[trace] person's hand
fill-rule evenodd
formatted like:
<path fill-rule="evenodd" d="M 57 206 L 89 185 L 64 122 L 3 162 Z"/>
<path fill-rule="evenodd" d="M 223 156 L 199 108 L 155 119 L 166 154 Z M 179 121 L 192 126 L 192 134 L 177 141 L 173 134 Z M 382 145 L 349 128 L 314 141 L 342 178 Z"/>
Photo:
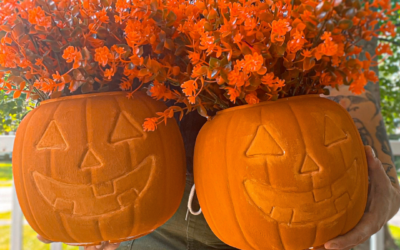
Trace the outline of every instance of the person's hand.
<path fill-rule="evenodd" d="M 370 185 L 367 204 L 365 212 L 359 223 L 357 224 L 355 228 L 350 231 L 346 234 L 338 237 L 327 242 L 324 246 L 327 249 L 344 250 L 348 250 L 366 241 L 371 236 L 380 230 L 385 224 L 389 220 L 398 212 L 400 205 L 400 190 L 392 185 L 387 175 L 386 174 L 381 162 L 375 155 L 374 151 L 370 146 L 366 146 L 365 149 L 367 157 L 369 171 Z"/>
<path fill-rule="evenodd" d="M 85 246 L 84 249 L 87 250 L 113 250 L 117 249 L 120 244 L 121 243 L 116 243 L 102 242 L 101 245 L 89 246 Z M 42 242 L 47 244 L 52 243 L 54 242 L 50 241 L 39 235 L 36 237 Z"/>

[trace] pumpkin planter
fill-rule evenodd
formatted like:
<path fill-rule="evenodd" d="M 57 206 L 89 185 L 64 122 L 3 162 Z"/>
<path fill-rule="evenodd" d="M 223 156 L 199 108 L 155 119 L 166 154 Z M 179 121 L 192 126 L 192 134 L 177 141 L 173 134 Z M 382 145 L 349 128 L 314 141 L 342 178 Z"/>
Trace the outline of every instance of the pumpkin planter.
<path fill-rule="evenodd" d="M 195 149 L 194 172 L 195 182 L 198 198 L 205 217 L 213 232 L 224 242 L 239 249 L 262 249 L 297 250 L 320 246 L 329 240 L 350 230 L 357 224 L 363 214 L 367 199 L 368 178 L 366 157 L 361 139 L 351 117 L 341 106 L 332 101 L 316 96 L 300 96 L 275 101 L 237 107 L 220 112 L 202 128 L 198 136 Z"/>
<path fill-rule="evenodd" d="M 140 237 L 149 233 L 167 221 L 176 211 L 183 195 L 185 183 L 185 163 L 183 142 L 177 124 L 173 121 L 151 133 L 143 132 L 141 125 L 142 121 L 157 111 L 162 111 L 166 108 L 164 104 L 154 100 L 143 93 L 137 92 L 130 101 L 122 92 L 82 95 L 46 101 L 30 113 L 22 122 L 17 132 L 14 150 L 13 171 L 17 194 L 23 212 L 29 223 L 37 233 L 49 240 L 64 242 L 80 245 L 93 244 L 103 241 L 117 242 Z"/>

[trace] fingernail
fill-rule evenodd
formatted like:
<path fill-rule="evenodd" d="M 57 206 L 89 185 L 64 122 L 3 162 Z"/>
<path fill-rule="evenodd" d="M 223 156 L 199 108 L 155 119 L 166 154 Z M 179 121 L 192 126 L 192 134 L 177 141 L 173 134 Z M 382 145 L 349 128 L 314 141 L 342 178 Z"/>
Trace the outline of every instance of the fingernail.
<path fill-rule="evenodd" d="M 327 249 L 339 249 L 339 248 L 338 244 L 334 243 L 332 243 L 332 245 L 331 243 Z"/>
<path fill-rule="evenodd" d="M 96 249 L 100 249 L 102 246 L 103 245 L 98 245 L 97 244 Z"/>
<path fill-rule="evenodd" d="M 374 158 L 376 158 L 376 154 L 373 148 L 371 146 L 371 151 Z"/>

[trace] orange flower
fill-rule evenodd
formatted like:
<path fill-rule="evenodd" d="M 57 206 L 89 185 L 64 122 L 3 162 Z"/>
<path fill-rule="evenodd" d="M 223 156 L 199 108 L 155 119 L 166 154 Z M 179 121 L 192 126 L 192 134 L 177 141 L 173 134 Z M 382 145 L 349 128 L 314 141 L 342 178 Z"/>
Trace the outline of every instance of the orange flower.
<path fill-rule="evenodd" d="M 228 74 L 228 84 L 232 86 L 242 87 L 245 83 L 245 78 L 244 73 L 240 71 L 240 68 L 237 64 L 232 71 Z"/>
<path fill-rule="evenodd" d="M 279 87 L 284 87 L 285 85 L 285 80 L 278 79 L 276 82 L 276 86 Z"/>
<path fill-rule="evenodd" d="M 325 31 L 323 35 L 322 34 L 321 39 L 327 41 L 325 40 L 330 40 L 331 41 L 332 40 L 331 33 L 332 32 L 329 32 Z"/>
<path fill-rule="evenodd" d="M 305 57 L 312 57 L 312 52 L 306 49 L 302 51 L 301 54 L 302 55 Z"/>
<path fill-rule="evenodd" d="M 227 87 L 226 89 L 228 90 L 228 94 L 230 97 L 230 101 L 234 103 L 236 102 L 237 97 L 239 97 L 240 93 L 236 88 Z"/>
<path fill-rule="evenodd" d="M 36 7 L 36 8 L 29 10 L 28 11 L 28 21 L 32 24 L 37 24 L 37 20 L 39 19 L 39 20 L 45 16 L 44 11 L 40 8 L 42 7 Z"/>
<path fill-rule="evenodd" d="M 158 119 L 155 117 L 151 118 L 146 118 L 144 124 L 143 122 L 143 127 L 144 131 L 154 131 L 157 127 L 157 123 Z"/>
<path fill-rule="evenodd" d="M 255 29 L 258 23 L 256 19 L 254 18 L 249 18 L 245 20 L 244 27 L 245 30 L 251 30 Z"/>
<path fill-rule="evenodd" d="M 320 81 L 322 85 L 327 86 L 334 88 L 337 86 L 343 85 L 343 78 L 341 74 L 339 73 L 332 74 L 331 72 L 324 72 L 321 76 Z"/>
<path fill-rule="evenodd" d="M 329 56 L 333 56 L 337 53 L 338 49 L 338 45 L 334 42 L 328 39 L 323 43 L 321 44 L 317 47 L 317 52 L 314 56 L 318 59 L 316 60 L 320 60 L 321 56 L 324 55 Z"/>
<path fill-rule="evenodd" d="M 322 85 L 327 86 L 331 86 L 329 87 L 335 88 L 337 84 L 337 83 L 334 78 L 331 74 L 332 73 L 326 72 L 324 73 L 323 73 L 320 80 Z"/>
<path fill-rule="evenodd" d="M 266 85 L 270 87 L 274 86 L 272 85 L 277 81 L 274 78 L 274 73 L 267 73 L 267 74 L 263 76 L 261 80 L 262 84 Z"/>
<path fill-rule="evenodd" d="M 153 86 L 149 89 L 149 93 L 150 91 L 152 97 L 158 100 L 163 99 L 164 99 L 165 102 L 168 99 L 172 99 L 173 97 L 173 96 L 170 90 L 162 83 L 159 83 L 156 79 L 153 83 Z"/>
<path fill-rule="evenodd" d="M 194 96 L 198 87 L 198 86 L 197 82 L 193 80 L 189 80 L 189 81 L 184 82 L 181 86 L 183 93 L 185 93 L 186 96 Z"/>
<path fill-rule="evenodd" d="M 125 49 L 122 47 L 116 46 L 118 45 L 113 45 L 112 48 L 113 52 L 114 51 L 121 56 L 121 55 L 126 53 Z"/>
<path fill-rule="evenodd" d="M 75 55 L 77 51 L 78 50 L 73 47 L 74 46 L 70 46 L 65 49 L 62 57 L 66 60 L 66 62 L 70 63 L 74 61 Z"/>
<path fill-rule="evenodd" d="M 200 42 L 201 46 L 199 46 L 200 49 L 205 50 L 207 51 L 207 55 L 208 54 L 212 53 L 214 48 L 215 48 L 216 44 L 214 43 L 215 39 L 215 37 L 214 36 L 210 36 L 209 37 L 208 32 L 204 35 L 202 36 Z"/>
<path fill-rule="evenodd" d="M 367 83 L 367 81 L 364 75 L 365 74 L 358 74 L 355 76 L 353 76 L 353 81 L 350 85 L 349 90 L 353 93 L 357 95 L 362 94 L 364 91 L 365 93 L 365 86 Z"/>
<path fill-rule="evenodd" d="M 80 66 L 80 62 L 82 59 L 82 55 L 80 51 L 77 50 L 79 49 L 72 47 L 74 46 L 70 46 L 65 49 L 62 57 L 66 60 L 67 64 L 68 63 L 74 62 L 73 67 L 73 68 L 77 68 Z"/>
<path fill-rule="evenodd" d="M 238 33 L 234 36 L 233 41 L 234 39 L 234 43 L 240 43 L 242 41 L 243 37 L 240 33 Z"/>
<path fill-rule="evenodd" d="M 376 55 L 380 55 L 384 54 L 393 55 L 393 53 L 391 49 L 389 44 L 379 44 L 376 48 L 375 50 L 376 54 Z"/>
<path fill-rule="evenodd" d="M 277 20 L 272 21 L 271 42 L 282 42 L 284 41 L 284 37 L 288 31 L 289 32 L 291 30 L 290 23 L 287 19 L 278 19 L 280 20 L 275 21 Z"/>
<path fill-rule="evenodd" d="M 121 89 L 127 91 L 127 90 L 131 90 L 132 88 L 132 86 L 133 82 L 128 79 L 123 79 L 119 86 L 120 86 Z"/>
<path fill-rule="evenodd" d="M 104 8 L 100 11 L 96 12 L 96 17 L 100 22 L 104 23 L 108 23 L 109 21 L 109 16 L 108 18 L 107 13 L 105 9 Z"/>
<path fill-rule="evenodd" d="M 371 70 L 366 70 L 368 71 L 364 71 L 364 75 L 366 79 L 374 83 L 378 82 L 379 80 L 378 76 L 376 75 L 375 71 Z"/>
<path fill-rule="evenodd" d="M 188 56 L 192 63 L 193 64 L 195 65 L 196 64 L 200 62 L 200 54 L 196 52 L 188 52 L 189 54 Z"/>
<path fill-rule="evenodd" d="M 111 67 L 110 69 L 106 69 L 104 72 L 104 77 L 109 80 L 111 80 L 112 76 L 114 76 L 115 73 L 113 69 Z"/>
<path fill-rule="evenodd" d="M 313 19 L 315 19 L 315 17 L 310 11 L 306 10 L 302 13 L 304 14 L 300 14 L 300 16 L 303 21 L 303 22 L 307 22 L 307 21 L 313 24 L 313 25 L 317 25 L 317 22 Z"/>
<path fill-rule="evenodd" d="M 296 29 L 292 39 L 290 40 L 289 41 L 287 45 L 287 51 L 289 51 L 291 53 L 295 53 L 300 50 L 303 49 L 304 46 L 307 41 L 305 38 L 303 31 L 300 31 Z"/>
<path fill-rule="evenodd" d="M 334 67 L 338 67 L 340 63 L 340 58 L 337 56 L 333 56 L 331 62 L 332 62 L 332 66 Z"/>
<path fill-rule="evenodd" d="M 56 81 L 61 81 L 61 77 L 58 71 L 56 71 L 56 74 L 52 74 L 53 79 Z"/>
<path fill-rule="evenodd" d="M 28 21 L 32 24 L 36 24 L 40 26 L 47 27 L 51 27 L 51 17 L 47 17 L 45 16 L 45 12 L 42 10 L 40 6 L 38 7 L 37 7 L 28 11 Z"/>
<path fill-rule="evenodd" d="M 252 92 L 248 94 L 245 97 L 246 102 L 249 104 L 255 104 L 259 103 L 260 100 L 259 99 L 257 96 L 257 93 L 256 92 Z"/>
<path fill-rule="evenodd" d="M 196 102 L 196 97 L 195 96 L 192 96 L 188 97 L 188 99 L 191 104 L 195 104 Z"/>
<path fill-rule="evenodd" d="M 43 66 L 41 65 L 45 66 L 43 65 L 43 60 L 39 58 L 40 59 L 36 59 L 35 61 L 35 65 L 39 66 Z"/>
<path fill-rule="evenodd" d="M 94 60 L 104 67 L 107 65 L 109 57 L 111 56 L 110 52 L 108 48 L 109 47 L 104 46 L 103 47 L 95 49 L 95 53 Z"/>
<path fill-rule="evenodd" d="M 244 58 L 245 62 L 244 71 L 249 72 L 255 72 L 259 70 L 260 70 L 263 65 L 264 59 L 262 55 L 260 55 L 256 52 L 252 55 L 248 54 L 247 56 L 246 54 Z"/>

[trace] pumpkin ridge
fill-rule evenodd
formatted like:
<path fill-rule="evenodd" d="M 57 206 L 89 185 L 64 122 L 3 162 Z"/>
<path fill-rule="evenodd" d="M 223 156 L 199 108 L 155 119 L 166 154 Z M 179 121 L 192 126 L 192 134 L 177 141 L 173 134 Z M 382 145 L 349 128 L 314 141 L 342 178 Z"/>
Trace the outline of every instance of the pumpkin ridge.
<path fill-rule="evenodd" d="M 278 225 L 276 225 L 278 229 L 279 230 L 277 230 L 280 241 L 283 248 L 283 250 L 286 250 L 286 247 L 283 242 L 282 238 L 282 234 L 281 229 L 279 225 L 281 223 L 275 223 Z M 275 208 L 273 207 L 271 212 L 271 214 L 273 210 Z"/>
<path fill-rule="evenodd" d="M 85 111 L 84 115 L 84 119 L 83 119 L 85 124 L 86 130 L 85 129 L 87 144 L 88 150 L 90 150 L 90 141 L 89 137 L 90 137 L 89 133 L 91 132 L 87 131 L 91 128 L 90 127 L 88 119 L 88 105 L 89 99 L 85 99 L 84 103 Z M 89 183 L 93 183 L 93 180 L 92 173 L 89 169 L 90 174 L 88 174 Z M 86 154 L 84 154 L 82 159 L 82 163 L 84 159 Z"/>
<path fill-rule="evenodd" d="M 55 216 L 62 226 L 61 228 L 64 230 L 66 234 L 64 234 L 68 236 L 72 239 L 74 239 L 74 237 L 70 234 L 65 226 L 61 217 L 60 214 L 56 214 Z M 53 175 L 54 171 L 53 168 L 56 166 L 53 163 L 55 155 L 54 154 L 54 150 L 50 150 L 50 175 L 53 179 Z M 55 121 L 55 115 L 60 106 L 61 106 L 62 102 L 60 102 L 56 104 L 55 103 L 56 107 L 52 113 L 52 121 Z M 68 148 L 68 144 L 65 139 L 64 134 L 63 136 L 61 130 L 60 132 L 61 134 L 63 139 L 67 145 L 67 149 Z M 46 167 L 46 171 L 48 171 L 48 167 Z M 60 129 L 59 127 L 58 125 L 58 129 Z"/>
<path fill-rule="evenodd" d="M 145 97 L 144 99 L 142 95 L 137 95 L 141 103 L 149 110 L 153 113 L 157 113 L 156 112 L 153 107 L 151 107 L 149 102 L 146 102 Z M 163 148 L 162 153 L 163 159 L 166 161 L 167 158 L 165 152 L 167 151 L 164 149 L 168 148 L 168 145 L 165 145 L 165 143 L 163 139 L 159 139 L 158 141 L 161 141 L 162 147 Z M 164 187 L 166 191 L 167 190 L 168 190 L 169 186 L 167 183 Z M 161 214 L 165 214 L 166 212 L 164 208 L 162 211 L 163 213 Z M 167 170 L 166 173 L 167 171 L 168 176 L 170 176 L 170 171 Z M 145 132 L 143 138 L 147 138 L 146 134 Z M 152 176 L 154 175 L 152 171 L 150 176 Z M 157 159 L 153 158 L 153 162 Z M 157 228 L 159 226 L 161 226 L 156 224 Z M 169 179 L 168 177 L 166 178 Z M 166 192 L 169 193 L 168 191 Z M 163 196 L 158 196 L 161 197 Z M 164 221 L 163 223 L 165 223 Z"/>
<path fill-rule="evenodd" d="M 305 154 L 303 162 L 300 168 L 299 172 L 301 172 L 301 169 L 304 163 L 307 158 L 308 155 L 306 142 L 304 138 L 304 132 L 301 126 L 300 125 L 300 121 L 299 123 L 298 117 L 294 111 L 292 107 L 292 105 L 290 101 L 288 101 L 287 104 L 289 107 L 290 111 L 291 111 L 295 121 L 301 133 L 299 133 L 299 137 L 301 138 L 303 146 L 304 146 Z M 311 177 L 312 188 L 313 190 L 316 188 L 314 182 L 313 178 Z"/>
<path fill-rule="evenodd" d="M 231 184 L 228 165 L 227 160 L 228 159 L 227 154 L 227 150 L 225 150 L 225 162 L 227 177 L 227 181 L 230 188 L 228 190 L 229 194 L 228 195 L 232 205 L 233 211 L 234 209 L 235 220 L 243 237 L 243 238 L 247 244 L 252 249 L 258 249 L 251 244 L 250 243 L 247 238 L 243 231 L 242 226 L 241 226 L 236 213 L 235 204 L 233 201 L 231 190 Z M 232 115 L 228 123 L 225 135 L 225 142 L 227 146 L 228 144 L 228 139 L 229 139 L 228 135 L 228 131 L 230 131 L 230 127 L 232 126 L 234 119 L 233 120 L 234 115 Z"/>
<path fill-rule="evenodd" d="M 27 196 L 28 192 L 26 191 L 26 187 L 25 182 L 26 184 L 25 176 L 22 170 L 22 166 L 24 161 L 24 156 L 23 152 L 25 147 L 21 147 L 20 159 L 19 170 L 20 175 L 23 181 L 21 182 L 20 183 L 24 192 L 25 196 Z M 37 221 L 32 212 L 31 205 L 28 199 L 25 199 L 28 201 L 24 203 L 27 204 L 28 208 L 27 213 L 29 213 L 35 224 L 36 228 L 40 230 L 39 234 L 46 238 L 47 236 L 42 229 L 38 224 Z M 31 120 L 34 114 L 37 110 L 38 109 L 34 109 L 26 118 L 30 118 L 26 121 L 26 125 L 25 128 L 28 128 Z M 26 129 L 23 130 L 23 136 L 21 145 L 26 145 L 25 143 L 26 133 Z"/>
<path fill-rule="evenodd" d="M 270 186 L 271 184 L 271 177 L 270 172 L 268 168 L 268 162 L 265 156 L 264 158 L 265 169 L 267 176 L 267 182 Z M 263 108 L 260 108 L 260 124 L 263 124 L 263 119 L 264 121 L 263 115 L 264 117 L 263 112 Z M 285 152 L 282 148 L 283 154 L 284 156 Z M 257 134 L 258 130 L 258 128 L 256 132 Z M 265 126 L 264 127 L 265 129 Z M 278 145 L 279 147 L 279 144 Z M 247 190 L 246 191 L 247 193 Z"/>
<path fill-rule="evenodd" d="M 122 108 L 120 103 L 119 100 L 118 96 L 113 96 L 113 98 L 117 104 L 116 107 L 118 107 L 118 114 L 116 114 L 115 121 L 112 127 L 114 128 L 109 135 L 109 137 L 108 139 L 110 144 L 115 144 L 120 142 L 112 143 L 112 137 L 114 132 L 117 125 L 122 112 Z M 129 157 L 130 167 L 131 172 L 134 168 L 134 164 L 132 163 L 131 146 L 131 140 L 124 140 L 124 143 L 125 141 L 128 148 L 129 154 L 127 154 L 127 157 Z M 144 136 L 141 137 L 144 139 Z"/>
<path fill-rule="evenodd" d="M 53 172 L 53 168 L 56 166 L 52 166 L 52 163 L 54 159 L 53 156 L 54 158 L 53 150 L 50 150 L 49 155 L 50 153 L 50 166 L 46 166 L 46 172 L 49 172 L 49 167 L 50 169 L 50 176 L 52 176 L 54 171 Z M 55 120 L 54 116 L 58 109 L 59 109 L 60 103 L 58 103 L 52 111 L 52 116 L 51 121 Z M 66 230 L 64 226 L 63 226 L 59 229 L 63 229 L 72 240 L 72 237 Z M 36 217 L 35 219 L 34 213 L 32 213 L 32 217 L 35 221 L 36 223 L 37 219 Z M 30 208 L 29 210 L 31 210 L 31 207 L 30 201 L 28 198 L 28 205 Z M 44 131 L 43 135 L 44 134 L 45 134 L 48 127 L 51 123 L 51 122 L 49 124 Z M 56 215 L 55 218 L 60 221 L 59 215 Z M 43 230 L 38 223 L 37 225 L 43 233 Z M 37 111 L 39 109 L 37 108 L 33 111 Z M 46 236 L 47 235 L 42 235 L 42 236 L 46 238 Z M 24 140 L 23 145 L 25 145 L 25 141 Z M 67 147 L 68 149 L 68 145 L 67 143 Z M 63 139 L 65 140 L 64 136 Z M 47 236 L 49 239 L 50 237 Z M 32 116 L 34 114 L 33 112 Z M 36 146 L 35 149 L 37 146 L 36 144 Z M 24 146 L 23 148 L 25 148 Z M 25 155 L 24 153 L 23 155 Z M 32 176 L 31 177 L 32 179 Z"/>
<path fill-rule="evenodd" d="M 209 225 L 212 232 L 223 242 L 225 242 L 223 234 L 220 233 L 220 231 L 216 225 L 218 225 L 218 223 L 216 223 L 215 219 L 212 213 L 208 213 L 208 211 L 204 211 L 202 208 L 203 215 L 206 221 Z M 196 187 L 196 195 L 198 196 L 199 193 L 206 193 L 205 186 L 206 181 L 205 181 L 201 183 L 197 182 L 198 183 Z M 206 195 L 202 198 L 198 197 L 200 206 L 204 208 L 204 207 L 208 207 L 208 197 L 210 197 Z M 199 136 L 197 136 L 196 140 L 195 149 L 195 153 L 197 148 L 203 145 L 204 141 L 203 144 L 199 142 Z M 208 129 L 209 125 L 208 123 L 205 123 L 203 127 L 201 129 L 199 133 L 205 133 L 204 131 Z M 195 167 L 193 170 L 194 171 L 193 175 L 194 183 L 196 182 L 196 178 L 195 178 L 197 170 Z M 197 157 L 193 160 L 196 161 Z M 203 167 L 201 171 L 204 171 Z M 207 215 L 203 214 L 205 213 L 209 214 Z M 211 204 L 213 203 L 211 200 Z M 211 132 L 215 132 L 215 129 L 214 131 Z M 211 220 L 211 222 L 208 221 Z M 200 179 L 203 180 L 205 179 Z"/>

